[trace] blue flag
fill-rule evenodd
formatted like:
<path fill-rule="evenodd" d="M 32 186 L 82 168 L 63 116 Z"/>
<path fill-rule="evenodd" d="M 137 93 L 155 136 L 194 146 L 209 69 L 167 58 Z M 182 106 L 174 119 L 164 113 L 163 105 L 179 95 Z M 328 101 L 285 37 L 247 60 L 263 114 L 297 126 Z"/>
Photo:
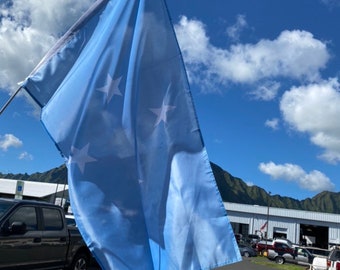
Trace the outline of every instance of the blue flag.
<path fill-rule="evenodd" d="M 41 119 L 47 131 L 66 160 L 71 204 L 81 234 L 100 265 L 104 269 L 210 269 L 242 260 L 214 178 L 202 139 L 181 55 L 165 3 L 161 0 L 117 0 L 113 1 L 98 1 L 60 40 L 22 84 L 26 90 L 42 108 Z"/>

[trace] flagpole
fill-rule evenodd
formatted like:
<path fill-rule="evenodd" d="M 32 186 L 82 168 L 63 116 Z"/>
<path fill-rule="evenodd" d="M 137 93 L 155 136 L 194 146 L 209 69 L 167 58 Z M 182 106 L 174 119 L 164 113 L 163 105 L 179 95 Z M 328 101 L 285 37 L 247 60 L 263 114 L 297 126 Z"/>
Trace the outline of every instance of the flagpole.
<path fill-rule="evenodd" d="M 20 86 L 12 95 L 9 99 L 4 105 L 1 109 L 0 112 L 0 116 L 3 112 L 8 106 L 19 92 L 20 91 L 22 87 Z"/>

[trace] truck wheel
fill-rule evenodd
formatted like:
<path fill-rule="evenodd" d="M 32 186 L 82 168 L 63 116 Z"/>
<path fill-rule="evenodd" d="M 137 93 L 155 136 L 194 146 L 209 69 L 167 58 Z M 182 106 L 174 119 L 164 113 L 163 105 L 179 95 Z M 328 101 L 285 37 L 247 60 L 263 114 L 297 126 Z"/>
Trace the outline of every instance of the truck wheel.
<path fill-rule="evenodd" d="M 89 265 L 89 260 L 88 256 L 84 253 L 78 253 L 73 260 L 72 264 L 70 268 L 70 270 L 87 270 Z"/>
<path fill-rule="evenodd" d="M 275 262 L 278 264 L 284 264 L 285 261 L 283 257 L 278 256 L 278 257 L 275 258 Z"/>
<path fill-rule="evenodd" d="M 245 251 L 244 254 L 245 257 L 250 257 L 250 256 L 249 252 Z"/>

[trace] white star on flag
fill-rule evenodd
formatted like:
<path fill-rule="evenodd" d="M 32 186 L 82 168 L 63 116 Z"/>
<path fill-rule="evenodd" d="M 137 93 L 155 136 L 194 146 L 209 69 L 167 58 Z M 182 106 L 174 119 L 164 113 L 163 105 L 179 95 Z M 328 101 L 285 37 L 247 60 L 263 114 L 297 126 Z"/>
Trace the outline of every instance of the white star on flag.
<path fill-rule="evenodd" d="M 161 107 L 159 108 L 150 108 L 149 110 L 153 112 L 156 116 L 157 114 L 157 118 L 154 126 L 155 126 L 159 125 L 162 120 L 165 123 L 167 123 L 167 112 L 177 107 L 175 106 L 164 105 L 166 104 L 163 102 Z"/>
<path fill-rule="evenodd" d="M 89 143 L 82 148 L 83 149 L 78 149 L 72 146 L 71 149 L 71 154 L 69 158 L 69 163 L 75 163 L 79 166 L 78 167 L 82 174 L 84 173 L 85 164 L 87 163 L 96 161 L 97 160 L 88 155 Z"/>
<path fill-rule="evenodd" d="M 103 87 L 96 89 L 101 92 L 106 93 L 107 97 L 107 99 L 106 103 L 109 103 L 114 95 L 122 96 L 122 94 L 119 88 L 119 85 L 122 77 L 120 77 L 114 80 L 110 74 L 107 74 L 106 82 L 104 86 Z"/>

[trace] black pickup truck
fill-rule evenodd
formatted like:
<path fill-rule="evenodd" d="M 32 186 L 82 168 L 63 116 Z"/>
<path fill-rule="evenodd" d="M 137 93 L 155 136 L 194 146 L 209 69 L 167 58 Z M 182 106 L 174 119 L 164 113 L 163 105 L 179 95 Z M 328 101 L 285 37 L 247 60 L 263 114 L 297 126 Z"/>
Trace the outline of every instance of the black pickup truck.
<path fill-rule="evenodd" d="M 84 270 L 88 268 L 91 259 L 91 255 L 78 230 L 75 226 L 67 226 L 64 211 L 61 207 L 49 203 L 25 200 L 0 199 L 0 269 L 61 269 Z"/>

